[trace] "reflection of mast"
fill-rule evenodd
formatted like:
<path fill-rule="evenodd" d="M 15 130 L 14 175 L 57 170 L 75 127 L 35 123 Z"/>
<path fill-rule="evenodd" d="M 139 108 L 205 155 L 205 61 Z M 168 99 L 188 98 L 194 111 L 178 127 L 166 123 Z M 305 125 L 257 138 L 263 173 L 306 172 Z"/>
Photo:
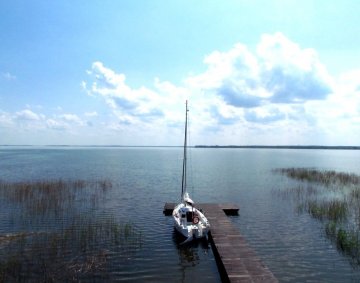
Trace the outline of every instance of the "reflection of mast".
<path fill-rule="evenodd" d="M 181 201 L 183 201 L 184 195 L 184 194 L 186 191 L 186 171 L 187 153 L 187 129 L 188 111 L 188 103 L 186 99 L 186 112 L 185 125 L 185 129 L 184 146 L 183 161 L 182 180 L 182 186 L 181 197 Z"/>

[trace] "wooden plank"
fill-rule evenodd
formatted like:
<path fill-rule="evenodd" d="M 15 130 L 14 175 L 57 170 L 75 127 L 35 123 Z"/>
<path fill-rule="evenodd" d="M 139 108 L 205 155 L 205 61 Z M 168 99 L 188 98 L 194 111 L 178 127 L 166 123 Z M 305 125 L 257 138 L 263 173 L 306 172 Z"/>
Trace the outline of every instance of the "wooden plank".
<path fill-rule="evenodd" d="M 165 203 L 164 207 L 163 212 L 166 216 L 168 216 L 172 215 L 172 213 L 176 205 L 175 203 Z"/>
<path fill-rule="evenodd" d="M 218 204 L 218 205 L 223 212 L 225 212 L 226 215 L 238 215 L 239 211 L 239 207 L 237 205 L 228 203 L 224 203 L 222 204 Z M 172 212 L 174 208 L 176 205 L 176 203 L 165 203 L 164 207 L 163 212 L 166 216 L 168 216 L 172 215 Z M 200 204 L 196 204 L 196 207 L 200 209 L 201 209 L 210 205 L 210 207 L 214 205 L 215 204 L 210 204 L 198 203 Z"/>
<path fill-rule="evenodd" d="M 218 205 L 207 205 L 203 206 L 205 215 L 209 218 L 213 218 L 210 220 L 211 229 L 209 235 L 209 239 L 214 251 L 214 254 L 218 257 L 217 261 L 220 266 L 219 270 L 225 273 L 226 282 L 279 282 L 272 273 L 261 261 L 257 256 L 253 249 L 250 248 L 243 237 L 238 230 L 226 216 L 222 208 L 226 206 L 223 203 Z"/>
<path fill-rule="evenodd" d="M 203 210 L 210 223 L 211 227 L 208 237 L 212 247 L 221 277 L 224 282 L 278 282 L 278 281 L 273 274 L 261 261 L 257 256 L 254 250 L 250 248 L 245 239 L 238 230 L 226 216 L 229 211 L 231 215 L 237 214 L 239 210 L 238 206 L 231 204 L 216 204 L 204 203 L 202 204 L 197 204 L 196 207 Z M 164 215 L 171 215 L 176 203 L 166 203 L 164 207 Z"/>

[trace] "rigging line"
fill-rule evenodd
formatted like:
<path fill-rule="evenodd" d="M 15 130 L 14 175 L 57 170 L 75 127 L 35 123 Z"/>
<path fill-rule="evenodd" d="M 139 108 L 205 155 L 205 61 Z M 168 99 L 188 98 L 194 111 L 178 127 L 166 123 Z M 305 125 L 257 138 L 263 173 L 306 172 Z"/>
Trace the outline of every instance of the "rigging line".
<path fill-rule="evenodd" d="M 194 181 L 193 162 L 193 149 L 191 141 L 192 136 L 191 133 L 191 124 L 192 120 L 191 119 L 191 115 L 188 115 L 188 129 L 189 129 L 187 134 L 188 138 L 188 160 L 187 164 L 191 166 L 190 167 L 188 170 L 188 181 L 189 185 L 191 188 L 191 194 L 193 198 L 194 196 Z M 189 167 L 188 165 L 187 167 Z"/>
<path fill-rule="evenodd" d="M 190 165 L 190 169 L 187 169 L 187 176 L 188 174 L 187 182 L 190 186 L 192 190 L 191 191 L 191 195 L 193 199 L 193 188 L 192 169 L 192 157 L 191 138 L 191 131 L 189 130 L 187 130 L 187 162 L 187 168 L 189 163 Z M 187 118 L 187 129 L 191 129 L 190 124 L 191 126 L 191 115 L 188 115 Z M 194 219 L 194 204 L 191 204 L 192 212 L 192 222 Z"/>
<path fill-rule="evenodd" d="M 186 157 L 187 151 L 187 130 L 188 112 L 188 102 L 186 99 L 186 109 L 185 122 L 185 126 L 184 145 L 183 162 L 182 181 L 182 186 L 181 199 L 183 202 L 183 198 L 185 191 L 186 193 L 186 165 L 187 159 L 186 161 L 187 155 Z"/>

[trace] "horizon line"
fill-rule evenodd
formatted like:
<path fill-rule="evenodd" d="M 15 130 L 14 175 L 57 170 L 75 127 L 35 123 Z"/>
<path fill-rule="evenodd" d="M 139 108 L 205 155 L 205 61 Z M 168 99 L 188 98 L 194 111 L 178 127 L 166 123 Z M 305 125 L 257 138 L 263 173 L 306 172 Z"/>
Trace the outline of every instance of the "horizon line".
<path fill-rule="evenodd" d="M 193 145 L 187 147 L 196 148 L 247 148 L 270 149 L 341 149 L 360 150 L 360 146 L 356 145 L 347 146 L 343 145 Z M 83 145 L 61 144 L 58 145 L 54 144 L 43 145 L 29 144 L 2 144 L 0 147 L 90 147 L 120 147 L 124 148 L 128 147 L 143 148 L 172 148 L 183 147 L 183 145 L 115 145 L 117 144 L 111 145 Z"/>

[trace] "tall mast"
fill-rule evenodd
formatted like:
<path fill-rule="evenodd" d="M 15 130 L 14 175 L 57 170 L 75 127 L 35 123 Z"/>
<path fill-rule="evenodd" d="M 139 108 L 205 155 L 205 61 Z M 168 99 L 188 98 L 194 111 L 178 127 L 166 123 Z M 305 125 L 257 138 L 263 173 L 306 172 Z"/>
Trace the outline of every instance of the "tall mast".
<path fill-rule="evenodd" d="M 183 198 L 185 191 L 186 193 L 186 171 L 187 153 L 187 129 L 188 111 L 188 102 L 186 99 L 186 108 L 185 123 L 185 127 L 184 146 L 183 161 L 182 180 L 182 184 L 181 199 L 183 202 Z"/>

